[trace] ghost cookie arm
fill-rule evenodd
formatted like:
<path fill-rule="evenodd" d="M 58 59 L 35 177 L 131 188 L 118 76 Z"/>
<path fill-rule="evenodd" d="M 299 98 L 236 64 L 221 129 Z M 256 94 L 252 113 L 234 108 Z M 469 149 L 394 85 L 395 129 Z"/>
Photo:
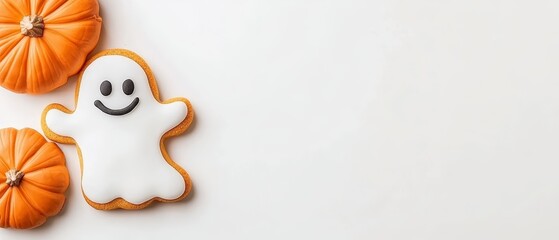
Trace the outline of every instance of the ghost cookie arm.
<path fill-rule="evenodd" d="M 191 123 L 193 119 L 194 112 L 190 103 L 187 99 L 183 98 L 173 98 L 162 103 L 159 112 L 159 118 L 163 123 L 160 125 L 164 128 L 163 130 L 167 131 L 166 135 L 170 136 L 174 136 L 179 134 L 183 132 L 188 128 Z"/>
<path fill-rule="evenodd" d="M 74 143 L 74 141 L 71 137 L 72 129 L 76 127 L 72 111 L 59 104 L 51 104 L 45 108 L 42 114 L 41 120 L 41 124 L 43 131 L 48 138 L 54 141 L 62 143 Z"/>

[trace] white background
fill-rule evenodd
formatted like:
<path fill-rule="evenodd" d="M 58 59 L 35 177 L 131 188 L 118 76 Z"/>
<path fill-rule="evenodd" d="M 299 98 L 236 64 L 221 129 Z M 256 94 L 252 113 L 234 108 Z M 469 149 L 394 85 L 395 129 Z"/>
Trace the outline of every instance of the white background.
<path fill-rule="evenodd" d="M 142 55 L 154 70 L 163 98 L 182 96 L 189 98 L 196 110 L 196 121 L 189 132 L 171 140 L 167 146 L 172 157 L 190 173 L 194 184 L 193 196 L 179 203 L 156 205 L 140 211 L 96 211 L 81 197 L 79 167 L 75 146 L 63 145 L 72 179 L 67 204 L 61 214 L 50 219 L 43 227 L 29 231 L 0 230 L 1 239 L 273 239 L 559 239 L 559 3 L 555 1 L 443 0 L 416 1 L 327 0 L 149 1 L 101 0 L 104 31 L 97 51 L 108 48 L 128 48 Z M 51 93 L 39 96 L 19 95 L 0 89 L 0 127 L 40 127 L 40 114 L 48 103 L 59 102 L 73 109 L 75 82 L 73 77 L 69 84 Z"/>

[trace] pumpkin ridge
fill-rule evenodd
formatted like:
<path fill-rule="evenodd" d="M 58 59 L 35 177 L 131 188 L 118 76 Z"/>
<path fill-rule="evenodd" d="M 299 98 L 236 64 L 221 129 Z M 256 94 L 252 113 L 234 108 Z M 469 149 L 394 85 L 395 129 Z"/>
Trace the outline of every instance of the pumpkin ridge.
<path fill-rule="evenodd" d="M 12 24 L 18 26 L 19 26 L 17 20 L 12 16 L 2 15 L 4 14 L 8 11 L 3 11 L 1 12 L 0 13 L 0 24 Z M 0 5 L 2 4 L 1 2 Z M 1 9 L 1 5 L 0 7 Z"/>
<path fill-rule="evenodd" d="M 24 38 L 22 39 L 25 43 L 25 45 L 22 49 L 21 57 L 23 58 L 24 57 L 26 59 L 22 59 L 21 62 L 27 62 L 29 54 L 29 49 L 30 41 L 28 38 Z M 17 80 L 18 79 L 21 79 L 21 76 L 24 75 L 25 82 L 25 86 L 26 88 L 30 80 L 31 79 L 27 77 L 27 69 L 28 67 L 26 65 L 24 66 L 19 67 L 24 69 L 20 69 Z M 16 84 L 16 89 L 18 88 L 17 85 L 18 87 L 17 83 L 22 83 L 23 85 L 23 82 L 18 81 Z M 15 155 L 14 157 L 14 162 L 15 160 Z M 13 63 L 12 66 L 15 66 Z"/>
<path fill-rule="evenodd" d="M 30 77 L 28 78 L 32 78 L 32 76 L 42 76 L 42 74 L 39 69 L 42 69 L 43 62 L 39 61 L 35 64 L 33 64 L 33 56 L 36 58 L 39 58 L 39 54 L 37 50 L 39 47 L 36 46 L 40 43 L 36 40 L 32 40 L 29 46 L 29 50 L 28 54 L 32 57 L 28 57 L 27 61 L 27 65 L 30 66 L 35 66 L 33 67 L 29 67 L 26 69 L 28 77 L 29 75 Z M 32 87 L 36 84 L 34 83 L 33 82 Z"/>
<path fill-rule="evenodd" d="M 58 55 L 56 55 L 58 62 L 62 65 L 66 67 L 68 75 L 73 75 L 79 72 L 79 71 L 82 67 L 82 65 L 77 65 L 72 63 L 75 63 L 71 61 L 69 66 L 63 63 L 68 62 L 61 59 L 60 59 Z M 62 33 L 56 30 L 52 29 L 50 29 L 50 34 L 55 34 L 63 38 L 76 47 L 76 49 L 80 49 L 80 48 L 76 43 L 72 41 L 66 36 Z M 75 59 L 79 59 L 80 62 L 84 62 L 88 54 L 84 52 L 81 52 L 77 51 Z M 91 49 L 88 50 L 91 51 L 94 47 Z"/>
<path fill-rule="evenodd" d="M 6 129 L 0 130 L 0 150 L 5 151 L 0 153 L 2 153 L 6 152 L 8 156 L 7 157 L 6 155 L 7 159 L 5 157 L 5 163 L 8 167 L 8 169 L 11 169 L 14 165 L 12 161 L 13 161 L 13 145 L 15 133 L 16 130 L 12 128 L 10 128 Z"/>
<path fill-rule="evenodd" d="M 46 144 L 46 140 L 36 132 L 30 131 L 23 130 L 18 132 L 15 147 L 15 156 L 14 156 L 16 163 L 15 167 L 19 171 L 27 161 L 32 157 Z M 31 138 L 33 138 L 34 142 L 30 145 L 26 145 L 21 142 L 27 141 Z M 33 154 L 29 152 L 34 151 Z"/>
<path fill-rule="evenodd" d="M 8 202 L 7 196 L 11 194 L 7 191 L 10 191 L 10 189 L 8 188 L 5 193 L 0 196 L 0 227 L 5 227 L 10 226 L 7 224 L 9 224 L 6 219 L 7 219 L 9 215 L 7 214 L 9 213 L 7 208 L 8 204 L 7 202 Z"/>
<path fill-rule="evenodd" d="M 60 60 L 60 59 L 57 52 L 52 49 L 48 41 L 41 39 L 42 40 L 37 43 L 40 43 L 41 46 L 41 50 L 46 51 L 44 52 L 48 51 L 48 54 L 43 53 L 43 55 L 46 59 L 51 60 L 56 59 L 56 63 L 62 65 L 60 66 L 64 66 Z M 49 63 L 52 63 L 52 61 L 49 61 Z"/>
<path fill-rule="evenodd" d="M 49 186 L 45 185 L 46 184 L 41 184 L 35 181 L 29 180 L 25 180 L 26 184 L 31 185 L 35 187 L 43 190 L 48 192 L 52 194 L 63 194 L 63 192 L 55 191 L 53 189 L 49 189 Z"/>
<path fill-rule="evenodd" d="M 0 57 L 4 57 L 9 53 L 10 53 L 13 48 L 25 37 L 18 32 L 14 31 L 12 32 L 7 34 L 0 39 L 0 44 L 5 45 L 7 45 L 2 52 L 2 56 L 1 54 Z M 3 27 L 1 24 L 0 27 Z"/>
<path fill-rule="evenodd" d="M 30 13 L 29 16 L 32 12 L 30 11 L 32 10 L 30 5 L 31 3 L 31 1 L 19 1 L 20 4 L 25 4 L 19 7 L 28 13 Z"/>
<path fill-rule="evenodd" d="M 52 159 L 60 157 L 60 156 L 55 155 L 49 156 L 47 152 L 44 152 L 48 150 L 49 150 L 51 143 L 45 143 L 40 149 L 23 164 L 19 170 L 20 170 L 26 173 L 31 173 L 40 170 L 52 167 L 55 167 L 59 165 L 65 166 L 65 162 L 59 163 L 58 161 L 54 163 L 48 163 L 54 165 L 48 165 L 44 166 L 41 164 L 43 164 L 52 160 Z M 30 163 L 33 163 L 37 169 L 33 169 L 32 166 L 29 166 Z M 47 159 L 43 159 L 40 161 L 35 159 L 41 157 L 42 157 Z M 58 153 L 62 154 L 60 150 L 58 150 Z"/>
<path fill-rule="evenodd" d="M 11 18 L 9 17 L 0 15 L 0 24 L 11 25 L 18 26 L 17 22 Z"/>
<path fill-rule="evenodd" d="M 72 43 L 73 46 L 77 48 L 80 48 L 76 43 L 64 34 L 59 30 L 57 29 L 50 28 L 48 29 L 50 34 L 55 34 L 63 38 L 69 42 Z"/>
<path fill-rule="evenodd" d="M 33 173 L 37 173 L 37 171 L 33 171 L 31 172 L 27 172 L 26 175 L 28 177 L 25 182 L 30 184 L 43 190 L 47 191 L 51 193 L 60 194 L 64 193 L 68 186 L 66 186 L 64 190 L 59 191 L 55 190 L 58 187 L 54 186 L 50 186 L 37 181 L 31 180 L 29 179 L 32 178 L 33 178 Z M 58 168 L 64 168 L 64 166 L 53 166 L 44 169 L 45 170 L 53 168 L 55 169 Z M 63 174 L 67 176 L 67 181 L 69 178 L 69 177 L 67 173 Z M 57 182 L 62 182 L 62 180 L 61 180 Z M 41 169 L 42 172 L 44 170 L 42 169 Z"/>
<path fill-rule="evenodd" d="M 14 49 L 22 40 L 24 38 L 22 34 L 17 33 L 12 36 L 10 36 L 6 38 L 6 42 L 10 44 L 5 50 L 0 53 L 0 59 L 5 59 Z M 0 66 L 4 66 L 7 64 L 6 61 L 2 60 L 0 63 Z M 13 38 L 14 39 L 9 39 L 9 38 Z M 2 43 L 0 44 L 4 44 L 6 43 Z"/>
<path fill-rule="evenodd" d="M 16 12 L 19 13 L 22 17 L 25 16 L 26 13 L 22 12 L 20 9 L 20 7 L 12 5 L 13 2 L 11 1 L 5 1 L 6 5 L 5 5 L 8 9 L 9 7 L 8 11 L 14 13 L 12 12 Z M 27 9 L 28 11 L 30 10 L 28 9 Z"/>
<path fill-rule="evenodd" d="M 36 173 L 34 172 L 46 170 L 51 168 L 64 167 L 66 166 L 62 163 L 58 162 L 56 163 L 52 163 L 53 165 L 40 166 L 39 169 L 24 170 L 28 168 L 24 167 L 23 167 L 21 171 L 25 173 L 26 175 L 29 174 Z M 39 165 L 43 163 L 47 161 L 43 161 L 43 162 L 36 164 Z M 53 158 L 49 158 L 49 160 L 54 158 L 56 157 L 51 157 Z"/>
<path fill-rule="evenodd" d="M 16 187 L 12 192 L 11 206 L 18 206 L 25 205 L 24 210 L 22 211 L 27 211 L 27 213 L 32 213 L 40 216 L 41 221 L 37 222 L 41 225 L 46 220 L 46 216 L 45 216 L 35 209 L 28 201 L 22 193 L 20 189 Z M 16 217 L 16 213 L 21 214 L 21 206 L 19 212 L 16 208 L 11 210 L 13 214 L 11 216 L 14 221 L 13 226 L 18 229 L 31 228 L 37 226 L 37 223 L 31 223 L 30 222 L 28 226 L 29 219 L 26 219 L 27 221 L 20 222 L 16 220 L 21 218 Z M 14 197 L 19 199 L 15 200 L 14 201 Z"/>
<path fill-rule="evenodd" d="M 72 3 L 72 1 L 71 1 L 65 0 L 67 1 L 64 1 L 59 5 L 55 8 L 52 9 L 52 11 L 44 16 L 45 17 L 52 15 L 60 14 L 58 13 L 60 11 L 64 11 L 68 9 L 72 9 L 67 6 L 67 5 Z M 63 14 L 61 14 L 61 15 L 65 15 Z"/>
<path fill-rule="evenodd" d="M 78 42 L 77 42 L 70 37 L 65 32 L 58 28 L 58 26 L 53 27 L 49 28 L 49 34 L 56 35 L 70 43 L 78 50 L 83 49 L 87 50 L 86 52 L 82 51 L 76 51 L 76 56 L 78 56 L 74 59 L 79 59 L 80 62 L 84 62 L 89 52 L 91 52 L 95 47 L 95 45 L 93 45 L 87 46 L 87 45 L 80 47 L 79 45 L 79 41 L 85 41 L 82 39 L 78 40 Z M 66 66 L 66 68 L 70 71 L 66 71 L 72 75 L 78 73 L 79 71 L 82 67 L 82 65 L 80 65 L 72 64 L 75 62 L 70 62 L 71 64 L 70 66 Z M 61 59 L 60 59 L 57 54 L 59 62 L 68 62 Z M 65 23 L 67 24 L 55 24 L 58 25 L 67 25 L 70 23 Z M 89 22 L 89 20 L 85 20 L 87 21 L 82 21 L 85 22 Z M 89 27 L 93 27 L 95 26 L 91 26 Z"/>
<path fill-rule="evenodd" d="M 2 180 L 2 183 L 0 183 L 0 196 L 3 196 L 9 189 L 8 183 L 7 185 L 4 180 L 3 182 Z M 1 199 L 0 201 L 1 203 Z"/>
<path fill-rule="evenodd" d="M 4 201 L 5 207 L 4 211 L 5 215 L 5 225 L 3 226 L 10 226 L 10 214 L 12 205 L 12 201 L 13 189 L 9 188 L 5 195 L 0 199 L 0 202 L 1 204 L 3 199 Z"/>
<path fill-rule="evenodd" d="M 30 185 L 25 182 L 21 190 L 26 192 L 26 198 L 30 205 L 33 205 L 36 210 L 46 217 L 50 217 L 56 215 L 63 207 L 66 200 L 66 197 L 64 193 L 53 193 L 49 191 L 39 188 L 35 187 L 34 185 Z"/>
<path fill-rule="evenodd" d="M 47 59 L 46 63 L 50 65 L 49 69 L 55 69 L 59 66 L 65 68 L 65 71 L 51 71 L 51 73 L 56 73 L 56 76 L 51 77 L 48 83 L 43 81 L 43 86 L 49 86 L 48 89 L 53 89 L 59 87 L 67 82 L 57 81 L 62 76 L 70 76 L 74 74 L 81 68 L 81 65 L 76 65 L 75 62 L 79 61 L 83 62 L 83 58 L 84 58 L 88 55 L 81 51 L 85 46 L 81 47 L 75 46 L 75 54 L 74 61 L 66 61 L 60 58 L 60 54 L 53 50 L 53 46 L 52 47 L 51 42 L 43 39 L 39 42 L 38 42 L 41 47 L 42 51 L 38 51 L 41 55 L 41 59 Z M 52 31 L 49 31 L 48 34 L 52 36 L 53 35 L 57 35 L 65 39 L 64 36 L 59 35 Z M 76 72 L 68 70 L 73 70 L 75 68 L 77 68 Z"/>
<path fill-rule="evenodd" d="M 6 11 L 2 11 L 1 13 L 0 11 L 0 24 L 10 24 L 17 25 L 18 23 L 16 19 L 11 16 L 2 15 L 7 12 Z"/>
<path fill-rule="evenodd" d="M 38 154 L 36 153 L 39 153 L 39 149 L 40 151 L 43 147 L 45 143 L 43 143 L 43 146 L 42 146 L 38 149 L 32 154 L 24 159 L 20 159 L 18 162 L 19 164 L 15 167 L 19 170 L 23 171 L 23 170 L 27 164 L 28 161 L 36 157 L 34 156 Z"/>
<path fill-rule="evenodd" d="M 43 41 L 36 41 L 37 49 L 42 49 L 36 52 L 36 57 L 40 60 L 41 64 L 46 64 L 45 67 L 37 68 L 39 78 L 40 77 L 44 78 L 49 74 L 44 72 L 45 68 L 48 68 L 53 75 L 54 75 L 54 71 L 51 69 L 57 69 L 56 65 L 63 66 L 60 62 L 58 58 L 58 54 L 52 51 L 52 49 Z M 47 78 L 48 82 L 44 82 L 40 85 L 45 86 L 49 86 L 48 89 L 53 89 L 52 86 L 61 85 L 54 82 L 59 79 L 58 75 L 60 75 L 60 72 L 57 72 L 57 76 L 53 76 Z M 38 86 L 41 83 L 35 82 L 31 86 Z M 36 88 L 32 88 L 34 92 Z M 48 50 L 48 55 L 47 53 Z"/>
<path fill-rule="evenodd" d="M 46 9 L 48 10 L 45 10 L 45 6 L 47 2 L 49 3 L 51 2 L 45 1 L 43 5 L 40 6 L 36 12 L 38 13 L 38 15 L 44 16 L 49 15 L 54 11 L 59 8 L 59 7 L 67 2 L 68 1 L 58 1 L 56 5 L 48 6 L 50 7 Z"/>
<path fill-rule="evenodd" d="M 79 12 L 75 12 L 72 14 L 64 14 L 65 11 L 71 11 L 76 7 L 72 7 L 73 4 L 79 4 L 83 2 L 84 1 L 79 1 L 75 0 L 77 1 L 67 1 L 51 12 L 43 17 L 49 20 L 49 21 L 58 22 L 56 21 L 66 20 L 70 22 L 81 19 L 82 18 L 75 18 L 76 14 L 77 15 L 83 14 L 87 12 L 99 12 L 98 8 L 98 3 L 95 1 L 91 2 L 97 6 L 95 7 L 98 11 L 95 11 L 95 9 L 90 8 L 83 10 Z M 83 17 L 86 18 L 88 17 Z"/>
<path fill-rule="evenodd" d="M 49 19 L 55 22 L 56 23 L 66 23 L 70 22 L 79 21 L 85 19 L 91 18 L 91 16 L 86 17 L 82 18 L 79 18 L 79 16 L 85 13 L 91 11 L 88 9 L 77 12 L 76 12 L 70 15 L 63 15 L 63 17 L 59 17 L 64 20 L 69 19 L 66 21 L 61 21 L 57 22 L 56 20 L 58 19 Z"/>
<path fill-rule="evenodd" d="M 9 52 L 3 59 L 3 60 L 0 64 L 1 65 L 5 68 L 7 64 L 8 66 L 8 71 L 6 72 L 12 72 L 16 66 L 18 64 L 12 64 L 14 63 L 8 64 L 8 63 L 18 58 L 17 55 L 20 54 L 21 49 L 25 48 L 29 45 L 27 45 L 28 41 L 24 38 L 22 37 L 14 47 Z M 6 85 L 6 81 L 15 80 L 15 85 L 17 90 L 17 83 L 18 85 L 20 75 L 15 79 L 3 79 L 2 85 Z M 20 46 L 21 44 L 25 44 L 27 46 Z M 21 71 L 19 71 L 19 74 L 21 74 Z M 13 83 L 9 82 L 7 83 L 11 84 Z"/>
<path fill-rule="evenodd" d="M 34 0 L 30 0 L 30 11 L 31 15 L 39 15 L 40 11 L 48 1 Z"/>
<path fill-rule="evenodd" d="M 0 164 L 4 167 L 5 167 L 6 170 L 5 171 L 11 170 L 10 169 L 10 168 L 6 163 L 4 159 L 3 160 L 2 156 L 0 156 Z"/>
<path fill-rule="evenodd" d="M 47 218 L 48 216 L 41 211 L 29 201 L 28 196 L 22 191 L 18 188 L 16 191 L 25 202 L 28 206 L 29 206 L 37 213 L 43 218 Z"/>
<path fill-rule="evenodd" d="M 63 25 L 79 23 L 88 22 L 94 22 L 92 23 L 98 22 L 102 22 L 102 18 L 100 16 L 96 15 L 91 15 L 93 16 L 88 17 L 78 20 L 71 21 L 65 22 L 49 22 L 45 23 L 52 27 L 53 26 Z"/>
<path fill-rule="evenodd" d="M 76 25 L 75 29 L 76 28 L 83 28 L 84 24 L 92 22 L 91 19 L 86 19 L 84 20 L 77 21 L 66 23 L 61 23 L 49 24 L 49 29 L 48 29 L 50 33 L 56 32 L 59 35 L 63 37 L 67 40 L 71 42 L 77 47 L 79 48 L 79 47 L 75 41 L 68 37 L 66 33 L 61 30 L 65 30 L 68 31 L 68 29 L 64 29 L 63 26 L 72 25 Z M 87 26 L 92 28 L 95 26 Z M 79 39 L 82 40 L 83 42 L 83 39 Z"/>
<path fill-rule="evenodd" d="M 65 18 L 61 20 L 59 19 L 49 19 L 51 18 L 44 20 L 46 25 L 47 23 L 49 26 L 56 25 L 68 24 L 78 22 L 92 21 L 93 22 L 102 22 L 102 17 L 96 14 L 92 14 L 94 15 L 89 16 L 79 19 L 67 19 Z"/>
<path fill-rule="evenodd" d="M 11 38 L 15 36 L 21 36 L 23 37 L 19 31 L 17 31 L 18 27 L 20 30 L 20 26 L 16 24 L 8 23 L 1 23 L 0 21 L 0 29 L 4 28 L 4 29 L 9 27 L 13 28 L 13 31 L 5 31 L 4 35 L 0 35 L 0 44 L 3 40 L 4 41 L 8 42 L 9 38 Z"/>

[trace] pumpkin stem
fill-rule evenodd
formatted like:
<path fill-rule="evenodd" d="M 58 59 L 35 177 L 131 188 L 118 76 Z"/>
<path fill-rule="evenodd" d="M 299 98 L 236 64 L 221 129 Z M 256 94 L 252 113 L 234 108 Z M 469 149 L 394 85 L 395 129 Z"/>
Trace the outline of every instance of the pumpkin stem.
<path fill-rule="evenodd" d="M 20 22 L 21 32 L 24 36 L 35 37 L 41 37 L 43 36 L 43 32 L 45 27 L 43 19 L 41 16 L 31 15 L 33 16 L 25 16 Z"/>
<path fill-rule="evenodd" d="M 10 187 L 19 186 L 24 175 L 24 173 L 23 172 L 12 169 L 5 173 L 6 177 L 6 185 L 7 183 Z"/>

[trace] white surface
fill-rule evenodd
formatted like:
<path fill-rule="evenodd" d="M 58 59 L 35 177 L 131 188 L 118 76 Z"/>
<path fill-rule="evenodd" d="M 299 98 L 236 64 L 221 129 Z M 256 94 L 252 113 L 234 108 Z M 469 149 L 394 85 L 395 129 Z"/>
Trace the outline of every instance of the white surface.
<path fill-rule="evenodd" d="M 140 65 L 130 58 L 116 55 L 101 56 L 87 66 L 81 80 L 77 107 L 65 106 L 75 112 L 68 114 L 56 109 L 49 110 L 46 115 L 46 123 L 50 130 L 61 136 L 72 137 L 80 147 L 83 165 L 82 178 L 82 191 L 87 198 L 95 203 L 104 204 L 119 198 L 134 204 L 141 204 L 157 197 L 168 200 L 174 200 L 185 194 L 185 178 L 169 164 L 162 154 L 160 143 L 162 136 L 168 131 L 180 124 L 187 117 L 187 105 L 181 101 L 164 104 L 159 103 L 154 97 L 148 81 L 148 77 Z M 99 101 L 111 109 L 121 109 L 131 105 L 135 98 L 140 100 L 129 113 L 119 116 L 109 115 L 97 108 L 94 102 Z M 129 79 L 135 84 L 131 95 L 125 94 L 122 86 L 125 79 Z M 107 80 L 112 84 L 112 92 L 105 96 L 100 92 L 100 85 Z"/>
<path fill-rule="evenodd" d="M 132 4 L 124 0 L 102 0 L 104 31 L 99 49 L 118 47 L 128 48 L 141 54 L 155 71 L 163 98 L 183 95 L 191 100 L 197 115 L 192 131 L 170 141 L 168 148 L 173 158 L 191 174 L 195 191 L 189 200 L 174 204 L 162 204 L 140 211 L 97 211 L 87 205 L 80 194 L 78 158 L 74 146 L 63 146 L 71 173 L 71 187 L 64 212 L 40 229 L 29 231 L 0 230 L 0 240 L 15 236 L 20 239 L 97 239 L 106 236 L 118 239 L 299 239 L 559 239 L 559 213 L 559 93 L 559 35 L 558 1 L 500 1 L 494 0 L 448 1 L 295 0 L 275 1 L 248 0 L 232 1 L 144 1 Z M 38 127 L 41 110 L 51 102 L 72 105 L 75 80 L 60 90 L 37 97 L 18 95 L 0 89 L 0 126 Z"/>

